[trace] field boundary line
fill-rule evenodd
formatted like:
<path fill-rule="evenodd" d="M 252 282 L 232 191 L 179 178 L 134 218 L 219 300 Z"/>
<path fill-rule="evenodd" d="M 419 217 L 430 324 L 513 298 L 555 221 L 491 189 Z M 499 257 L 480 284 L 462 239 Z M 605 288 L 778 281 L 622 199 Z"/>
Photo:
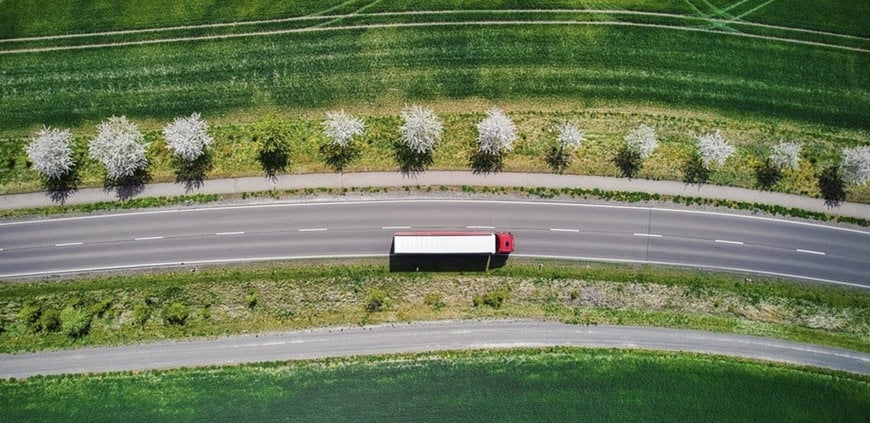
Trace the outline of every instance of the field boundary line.
<path fill-rule="evenodd" d="M 479 26 L 613 26 L 651 28 L 721 35 L 735 36 L 827 48 L 865 53 L 870 53 L 870 49 L 779 37 L 691 27 L 610 21 L 467 21 L 465 22 L 433 22 L 355 25 L 328 27 L 314 27 L 242 33 L 158 39 L 96 44 L 44 47 L 0 51 L 0 55 L 49 52 L 56 51 L 78 50 L 121 47 L 217 40 L 240 38 L 333 31 L 341 31 L 392 28 L 458 27 Z"/>
<path fill-rule="evenodd" d="M 148 28 L 86 33 L 53 35 L 0 39 L 0 44 L 5 43 L 58 40 L 78 38 L 141 34 L 215 28 L 221 28 L 306 21 L 331 20 L 337 20 L 355 17 L 390 17 L 436 15 L 452 15 L 481 13 L 500 14 L 519 14 L 523 13 L 538 14 L 562 14 L 566 13 L 587 14 L 609 14 L 633 16 L 658 17 L 700 21 L 723 24 L 730 23 L 740 25 L 809 34 L 830 36 L 870 42 L 870 38 L 853 35 L 807 29 L 741 21 L 740 22 L 706 16 L 695 16 L 665 13 L 604 9 L 518 9 L 492 10 L 470 9 L 465 10 L 385 12 L 365 13 L 356 13 L 337 15 L 312 15 L 263 20 L 244 21 Z"/>
<path fill-rule="evenodd" d="M 753 8 L 742 14 L 736 17 L 739 19 L 750 15 L 776 1 L 777 0 L 768 0 L 760 5 Z"/>

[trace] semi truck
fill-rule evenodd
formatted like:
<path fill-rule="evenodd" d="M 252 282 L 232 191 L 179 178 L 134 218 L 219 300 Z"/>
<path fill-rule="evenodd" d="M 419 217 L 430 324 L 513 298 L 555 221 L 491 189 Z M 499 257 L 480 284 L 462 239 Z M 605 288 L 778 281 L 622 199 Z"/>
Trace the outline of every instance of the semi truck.
<path fill-rule="evenodd" d="M 393 253 L 397 255 L 461 254 L 472 254 L 505 255 L 514 251 L 514 235 L 508 232 L 451 231 L 429 231 L 427 232 L 395 232 L 393 242 Z"/>

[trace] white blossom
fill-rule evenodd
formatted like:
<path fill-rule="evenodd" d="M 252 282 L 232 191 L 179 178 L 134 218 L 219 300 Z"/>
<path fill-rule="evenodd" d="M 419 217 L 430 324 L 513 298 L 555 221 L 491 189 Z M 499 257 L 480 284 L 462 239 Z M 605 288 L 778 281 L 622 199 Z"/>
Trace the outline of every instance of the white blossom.
<path fill-rule="evenodd" d="M 639 153 L 642 159 L 646 159 L 650 157 L 658 145 L 658 140 L 654 128 L 651 127 L 645 124 L 640 124 L 625 135 L 624 140 L 626 143 L 628 148 Z"/>
<path fill-rule="evenodd" d="M 710 166 L 713 162 L 721 166 L 736 150 L 721 134 L 718 130 L 714 133 L 709 133 L 698 137 L 697 142 L 698 150 L 705 166 Z"/>
<path fill-rule="evenodd" d="M 340 147 L 344 147 L 348 145 L 354 136 L 363 135 L 365 126 L 361 120 L 350 115 L 343 111 L 336 112 L 326 112 L 326 118 L 322 124 L 324 133 L 329 140 L 329 143 Z"/>
<path fill-rule="evenodd" d="M 776 146 L 775 146 L 769 158 L 772 164 L 778 167 L 785 168 L 797 169 L 801 150 L 802 147 L 800 143 L 796 142 L 781 142 Z"/>
<path fill-rule="evenodd" d="M 71 170 L 74 165 L 73 154 L 71 145 L 72 137 L 69 129 L 62 130 L 44 127 L 32 138 L 30 142 L 25 148 L 28 157 L 37 171 L 44 176 L 51 179 L 58 179 Z"/>
<path fill-rule="evenodd" d="M 578 148 L 584 139 L 584 133 L 575 122 L 562 122 L 553 127 L 557 133 L 556 138 L 562 148 Z"/>
<path fill-rule="evenodd" d="M 433 109 L 412 105 L 414 106 L 404 108 L 401 113 L 403 124 L 400 129 L 401 131 L 401 140 L 410 150 L 421 154 L 430 152 L 434 149 L 435 145 L 441 138 L 443 130 L 443 126 Z"/>
<path fill-rule="evenodd" d="M 202 121 L 199 113 L 194 112 L 188 117 L 179 117 L 175 119 L 163 129 L 163 133 L 169 147 L 177 156 L 186 161 L 194 161 L 204 153 L 206 147 L 214 141 L 207 132 L 208 126 L 207 122 Z"/>
<path fill-rule="evenodd" d="M 866 184 L 870 177 L 870 146 L 861 146 L 852 148 L 845 148 L 842 152 L 842 159 L 841 168 L 844 182 L 858 184 Z"/>
<path fill-rule="evenodd" d="M 89 153 L 92 158 L 100 162 L 106 167 L 108 179 L 115 180 L 133 175 L 139 170 L 144 168 L 148 163 L 145 153 L 146 145 L 142 134 L 135 123 L 128 121 L 126 117 L 113 117 L 98 125 L 98 135 L 89 143 Z"/>
<path fill-rule="evenodd" d="M 496 107 L 494 107 L 487 112 L 487 117 L 477 124 L 478 134 L 478 142 L 480 151 L 488 154 L 495 155 L 499 154 L 503 151 L 510 151 L 513 143 L 517 137 L 516 132 L 516 127 L 509 117 Z"/>

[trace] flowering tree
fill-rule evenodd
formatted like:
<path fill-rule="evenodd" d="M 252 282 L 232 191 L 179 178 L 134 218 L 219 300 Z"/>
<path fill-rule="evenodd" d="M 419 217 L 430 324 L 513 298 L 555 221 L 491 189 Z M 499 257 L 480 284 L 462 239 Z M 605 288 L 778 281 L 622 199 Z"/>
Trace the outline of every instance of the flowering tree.
<path fill-rule="evenodd" d="M 443 126 L 433 109 L 413 105 L 402 110 L 401 115 L 403 122 L 401 129 L 401 140 L 407 148 L 416 153 L 421 154 L 429 153 L 433 151 L 436 143 L 442 138 Z"/>
<path fill-rule="evenodd" d="M 189 162 L 193 162 L 205 152 L 205 148 L 213 142 L 212 137 L 207 133 L 208 123 L 202 120 L 199 113 L 194 112 L 188 117 L 179 117 L 175 119 L 163 129 L 163 133 L 169 147 L 181 159 Z"/>
<path fill-rule="evenodd" d="M 62 130 L 44 127 L 32 138 L 30 142 L 25 148 L 27 154 L 35 169 L 43 176 L 48 179 L 59 180 L 73 170 L 74 164 L 71 142 L 72 141 L 70 129 Z"/>
<path fill-rule="evenodd" d="M 640 124 L 625 135 L 624 140 L 628 149 L 637 152 L 642 160 L 649 158 L 657 147 L 658 145 L 658 140 L 654 128 L 651 127 L 645 124 Z"/>
<path fill-rule="evenodd" d="M 769 159 L 774 166 L 781 168 L 786 168 L 797 169 L 801 150 L 802 147 L 800 143 L 794 142 L 781 142 L 774 147 Z"/>
<path fill-rule="evenodd" d="M 515 125 L 507 115 L 495 106 L 487 112 L 487 117 L 477 124 L 478 133 L 479 152 L 489 155 L 495 156 L 512 149 L 512 144 L 517 138 Z"/>
<path fill-rule="evenodd" d="M 870 146 L 861 146 L 857 147 L 843 149 L 841 168 L 844 182 L 851 184 L 865 184 L 870 178 Z"/>
<path fill-rule="evenodd" d="M 556 137 L 557 145 L 551 147 L 546 159 L 547 162 L 556 173 L 562 173 L 568 166 L 572 158 L 572 150 L 578 148 L 583 140 L 584 134 L 576 122 L 569 122 L 565 121 L 555 125 L 553 129 L 556 133 Z"/>
<path fill-rule="evenodd" d="M 709 167 L 713 162 L 721 166 L 736 150 L 721 134 L 718 130 L 714 133 L 710 133 L 700 136 L 697 141 L 698 151 L 704 165 Z"/>
<path fill-rule="evenodd" d="M 352 141 L 353 137 L 363 135 L 365 126 L 361 120 L 350 115 L 343 111 L 336 112 L 326 112 L 326 119 L 322 124 L 324 133 L 328 139 L 330 144 L 340 147 L 345 147 Z"/>
<path fill-rule="evenodd" d="M 125 116 L 117 117 L 113 116 L 98 126 L 98 135 L 89 143 L 89 153 L 92 158 L 100 162 L 107 168 L 107 179 L 114 181 L 133 176 L 147 166 L 148 162 L 145 153 L 146 145 L 142 134 L 135 123 L 128 121 Z"/>

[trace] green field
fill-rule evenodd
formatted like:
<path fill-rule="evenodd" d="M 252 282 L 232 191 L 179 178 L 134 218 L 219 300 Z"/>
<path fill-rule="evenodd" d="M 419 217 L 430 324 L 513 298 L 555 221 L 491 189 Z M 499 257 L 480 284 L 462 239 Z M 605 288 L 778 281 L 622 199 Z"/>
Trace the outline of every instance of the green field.
<path fill-rule="evenodd" d="M 630 422 L 634 421 L 801 422 L 864 422 L 870 419 L 870 386 L 867 378 L 705 356 L 624 351 L 557 349 L 480 352 L 464 352 L 326 360 L 232 367 L 83 376 L 40 377 L 19 381 L 0 382 L 0 406 L 4 420 L 14 421 L 360 421 L 563 421 Z"/>

